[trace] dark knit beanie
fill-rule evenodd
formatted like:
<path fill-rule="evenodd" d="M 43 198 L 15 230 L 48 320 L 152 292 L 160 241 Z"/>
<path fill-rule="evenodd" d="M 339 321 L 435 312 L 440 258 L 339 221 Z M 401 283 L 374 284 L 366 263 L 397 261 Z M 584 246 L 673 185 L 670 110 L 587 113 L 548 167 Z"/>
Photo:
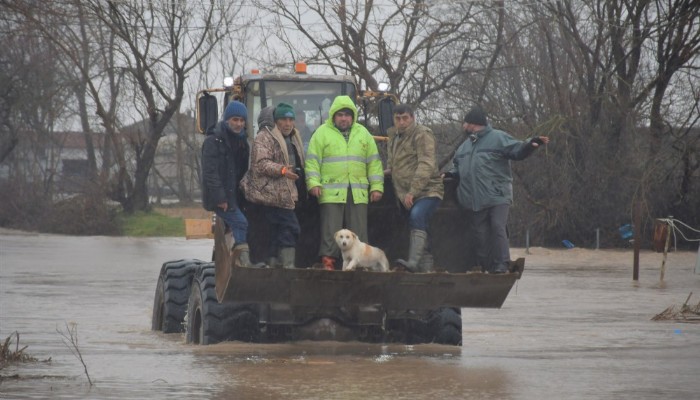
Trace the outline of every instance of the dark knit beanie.
<path fill-rule="evenodd" d="M 468 111 L 464 118 L 464 122 L 477 125 L 486 126 L 487 122 L 486 116 L 483 110 L 479 106 L 475 106 Z"/>
<path fill-rule="evenodd" d="M 344 108 L 343 108 L 336 111 L 336 113 L 341 112 L 349 114 L 354 117 L 354 113 L 352 109 L 348 107 Z"/>
<path fill-rule="evenodd" d="M 274 119 L 275 121 L 282 118 L 290 118 L 295 119 L 295 113 L 293 108 L 291 105 L 284 103 L 279 103 L 276 107 L 274 113 Z"/>
<path fill-rule="evenodd" d="M 231 101 L 226 107 L 224 113 L 223 119 L 226 121 L 232 117 L 240 117 L 247 121 L 247 110 L 246 106 L 242 103 L 238 101 Z"/>

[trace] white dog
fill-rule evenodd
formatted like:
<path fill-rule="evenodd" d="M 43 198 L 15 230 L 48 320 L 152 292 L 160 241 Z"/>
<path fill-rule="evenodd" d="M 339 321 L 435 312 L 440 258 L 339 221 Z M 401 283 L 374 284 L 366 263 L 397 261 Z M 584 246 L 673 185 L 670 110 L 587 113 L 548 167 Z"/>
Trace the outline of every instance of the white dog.
<path fill-rule="evenodd" d="M 351 231 L 346 229 L 342 229 L 335 233 L 334 237 L 337 244 L 341 250 L 343 261 L 343 271 L 353 270 L 357 267 L 365 267 L 377 272 L 387 272 L 389 269 L 389 264 L 385 253 L 380 249 L 369 245 L 359 240 L 356 234 Z"/>

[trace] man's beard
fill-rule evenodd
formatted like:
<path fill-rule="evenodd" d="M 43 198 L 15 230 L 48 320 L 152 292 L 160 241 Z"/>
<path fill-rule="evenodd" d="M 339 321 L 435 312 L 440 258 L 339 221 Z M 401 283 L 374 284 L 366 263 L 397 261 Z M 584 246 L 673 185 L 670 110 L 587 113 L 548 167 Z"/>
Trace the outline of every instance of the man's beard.
<path fill-rule="evenodd" d="M 351 130 L 350 129 L 352 125 L 350 124 L 346 127 L 344 128 L 338 125 L 336 125 L 336 127 L 339 131 L 343 132 L 347 132 Z"/>

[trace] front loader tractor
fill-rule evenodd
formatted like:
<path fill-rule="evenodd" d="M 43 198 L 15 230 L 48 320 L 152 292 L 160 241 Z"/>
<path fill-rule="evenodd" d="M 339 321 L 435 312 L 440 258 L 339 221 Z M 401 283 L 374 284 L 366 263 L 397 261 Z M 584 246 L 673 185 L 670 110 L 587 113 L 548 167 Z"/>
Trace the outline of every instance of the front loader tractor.
<path fill-rule="evenodd" d="M 331 271 L 315 268 L 319 241 L 319 206 L 315 199 L 301 193 L 296 211 L 302 232 L 297 245 L 295 269 L 261 267 L 267 245 L 267 224 L 260 209 L 254 204 L 243 205 L 249 224 L 248 242 L 255 269 L 234 265 L 224 224 L 209 220 L 186 220 L 188 238 L 214 238 L 212 262 L 190 259 L 164 262 L 158 277 L 153 309 L 152 328 L 166 333 L 185 332 L 187 342 L 205 344 L 231 340 L 266 342 L 297 340 L 353 340 L 373 342 L 434 343 L 462 345 L 461 307 L 500 308 L 512 287 L 523 271 L 524 259 L 511 262 L 511 273 L 494 275 L 471 271 L 463 248 L 469 239 L 462 223 L 465 219 L 456 203 L 454 182 L 446 182 L 444 201 L 432 218 L 431 248 L 437 272 L 426 273 L 354 271 Z M 202 90 L 197 97 L 197 130 L 204 135 L 218 120 L 220 110 L 233 99 L 246 103 L 249 112 L 247 130 L 252 146 L 253 134 L 258 131 L 257 116 L 262 108 L 284 102 L 293 106 L 298 115 L 302 112 L 305 118 L 296 122 L 306 146 L 313 132 L 327 117 L 333 99 L 340 94 L 355 99 L 359 112 L 358 119 L 375 135 L 382 157 L 386 156 L 386 130 L 392 125 L 392 109 L 398 98 L 390 93 L 359 90 L 352 76 L 314 75 L 298 72 L 293 74 L 245 74 L 219 88 Z M 369 243 L 385 251 L 389 260 L 406 255 L 409 240 L 406 219 L 399 210 L 389 177 L 386 177 L 383 200 L 369 205 L 368 217 Z"/>

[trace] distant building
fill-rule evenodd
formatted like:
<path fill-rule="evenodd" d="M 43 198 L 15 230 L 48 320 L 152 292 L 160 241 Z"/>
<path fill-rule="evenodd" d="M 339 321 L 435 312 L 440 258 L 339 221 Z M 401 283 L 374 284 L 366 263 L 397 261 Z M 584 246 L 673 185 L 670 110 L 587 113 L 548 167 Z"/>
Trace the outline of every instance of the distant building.
<path fill-rule="evenodd" d="M 89 175 L 88 149 L 85 132 L 22 132 L 17 146 L 7 159 L 0 165 L 0 181 L 19 180 L 23 182 L 43 183 L 54 187 L 56 196 L 63 197 L 84 191 L 88 182 L 92 179 Z M 187 193 L 193 199 L 199 198 L 200 155 L 203 136 L 195 133 L 193 116 L 186 114 L 176 114 L 165 129 L 159 142 L 149 180 L 149 194 L 156 200 L 163 197 L 176 195 L 179 190 Z M 132 143 L 139 143 L 141 135 L 145 135 L 147 131 L 146 120 L 125 127 L 120 131 L 125 144 L 127 162 L 132 163 L 130 170 L 135 167 Z M 115 170 L 111 146 L 105 147 L 105 133 L 91 133 L 91 140 L 95 150 L 95 160 L 98 173 L 103 169 L 103 160 L 110 160 L 110 169 Z"/>

